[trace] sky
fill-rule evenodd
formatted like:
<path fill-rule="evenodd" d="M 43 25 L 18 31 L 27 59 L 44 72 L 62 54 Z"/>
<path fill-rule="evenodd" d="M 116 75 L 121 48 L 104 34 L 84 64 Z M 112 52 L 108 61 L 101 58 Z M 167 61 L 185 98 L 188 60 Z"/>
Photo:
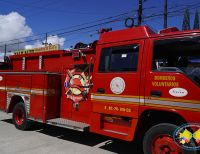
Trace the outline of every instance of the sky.
<path fill-rule="evenodd" d="M 124 25 L 124 20 L 129 17 L 135 18 L 135 23 L 137 23 L 137 19 L 138 0 L 83 0 L 17 0 L 0 0 L 0 56 L 2 56 L 4 51 L 5 45 L 8 53 L 9 54 L 16 50 L 23 49 L 28 49 L 42 46 L 42 42 L 45 42 L 46 32 L 48 37 L 46 42 L 54 44 L 60 44 L 62 49 L 67 49 L 79 42 L 90 43 L 99 38 L 98 30 L 105 28 L 111 28 L 114 30 L 127 28 Z M 180 30 L 182 26 L 183 14 L 184 10 L 188 7 L 190 8 L 191 18 L 191 28 L 193 24 L 195 10 L 200 10 L 200 0 L 168 0 L 168 10 L 170 13 L 168 19 L 168 27 L 177 26 Z M 157 32 L 163 28 L 163 17 L 154 15 L 163 13 L 164 5 L 164 0 L 145 0 L 143 3 L 143 25 L 147 25 Z M 109 22 L 106 25 L 105 22 Z M 116 15 L 123 14 L 120 16 Z"/>

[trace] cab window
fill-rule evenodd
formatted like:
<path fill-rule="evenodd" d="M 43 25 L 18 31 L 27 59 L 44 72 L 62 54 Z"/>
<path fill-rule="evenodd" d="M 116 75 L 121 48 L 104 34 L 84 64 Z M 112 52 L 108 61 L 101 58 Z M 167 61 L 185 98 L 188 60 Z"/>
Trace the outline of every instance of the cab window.
<path fill-rule="evenodd" d="M 100 63 L 99 68 L 99 72 L 124 72 L 137 71 L 138 55 L 139 50 L 139 46 L 137 45 L 130 45 L 126 46 L 121 46 L 117 47 L 103 48 L 101 52 Z"/>
<path fill-rule="evenodd" d="M 171 39 L 163 40 L 158 40 L 154 42 L 154 46 L 152 68 L 154 71 L 161 72 L 178 72 L 183 73 L 194 81 L 199 85 L 200 85 L 200 37 L 188 37 L 186 38 Z"/>

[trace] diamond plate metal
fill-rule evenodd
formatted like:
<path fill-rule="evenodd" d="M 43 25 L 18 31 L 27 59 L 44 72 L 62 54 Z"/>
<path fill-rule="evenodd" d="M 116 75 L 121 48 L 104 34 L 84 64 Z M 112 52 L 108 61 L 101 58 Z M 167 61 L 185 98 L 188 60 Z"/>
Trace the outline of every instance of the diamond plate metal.
<path fill-rule="evenodd" d="M 47 120 L 47 123 L 51 125 L 54 125 L 62 127 L 71 129 L 81 131 L 86 131 L 89 127 L 90 125 L 85 123 L 74 121 L 61 118 L 57 118 L 55 119 Z"/>

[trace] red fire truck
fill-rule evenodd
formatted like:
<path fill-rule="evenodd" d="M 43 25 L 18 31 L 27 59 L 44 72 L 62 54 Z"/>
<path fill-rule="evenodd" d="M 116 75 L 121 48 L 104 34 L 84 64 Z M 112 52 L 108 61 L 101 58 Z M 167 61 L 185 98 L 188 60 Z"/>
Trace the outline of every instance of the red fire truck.
<path fill-rule="evenodd" d="M 9 57 L 5 57 L 5 61 L 0 64 L 0 109 L 8 113 L 13 113 L 13 122 L 16 128 L 23 130 L 29 129 L 30 121 L 35 121 L 81 131 L 88 131 L 128 141 L 137 140 L 143 142 L 143 150 L 145 154 L 178 154 L 187 153 L 188 151 L 177 145 L 174 140 L 173 134 L 177 127 L 187 123 L 200 123 L 200 30 L 186 31 L 180 31 L 175 28 L 166 29 L 156 33 L 146 26 L 141 26 L 116 31 L 102 30 L 100 36 L 99 40 L 87 45 L 79 43 L 72 49 L 68 50 L 58 50 L 38 52 L 30 51 L 20 51 Z M 197 153 L 195 151 L 190 151 L 188 152 Z"/>

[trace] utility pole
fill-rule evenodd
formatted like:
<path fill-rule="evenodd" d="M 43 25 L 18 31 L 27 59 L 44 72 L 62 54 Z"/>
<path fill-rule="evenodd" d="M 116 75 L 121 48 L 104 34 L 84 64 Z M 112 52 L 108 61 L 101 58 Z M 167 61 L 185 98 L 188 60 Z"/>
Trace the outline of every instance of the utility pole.
<path fill-rule="evenodd" d="M 138 10 L 138 26 L 141 26 L 142 22 L 142 18 L 143 4 L 143 0 L 139 0 L 139 1 L 138 5 L 139 3 Z"/>
<path fill-rule="evenodd" d="M 168 11 L 168 0 L 165 0 L 164 9 L 164 29 L 168 28 L 167 27 L 167 23 Z"/>
<path fill-rule="evenodd" d="M 46 33 L 45 46 L 49 45 L 48 44 L 47 42 L 48 36 L 48 34 Z"/>
<path fill-rule="evenodd" d="M 18 38 L 18 52 L 19 50 L 20 42 Z"/>
<path fill-rule="evenodd" d="M 45 45 L 45 48 L 48 44 L 47 40 L 48 38 L 48 34 L 46 32 L 45 37 L 45 42 L 42 42 L 42 45 Z"/>
<path fill-rule="evenodd" d="M 5 44 L 4 55 L 5 58 L 7 51 L 7 45 Z"/>

